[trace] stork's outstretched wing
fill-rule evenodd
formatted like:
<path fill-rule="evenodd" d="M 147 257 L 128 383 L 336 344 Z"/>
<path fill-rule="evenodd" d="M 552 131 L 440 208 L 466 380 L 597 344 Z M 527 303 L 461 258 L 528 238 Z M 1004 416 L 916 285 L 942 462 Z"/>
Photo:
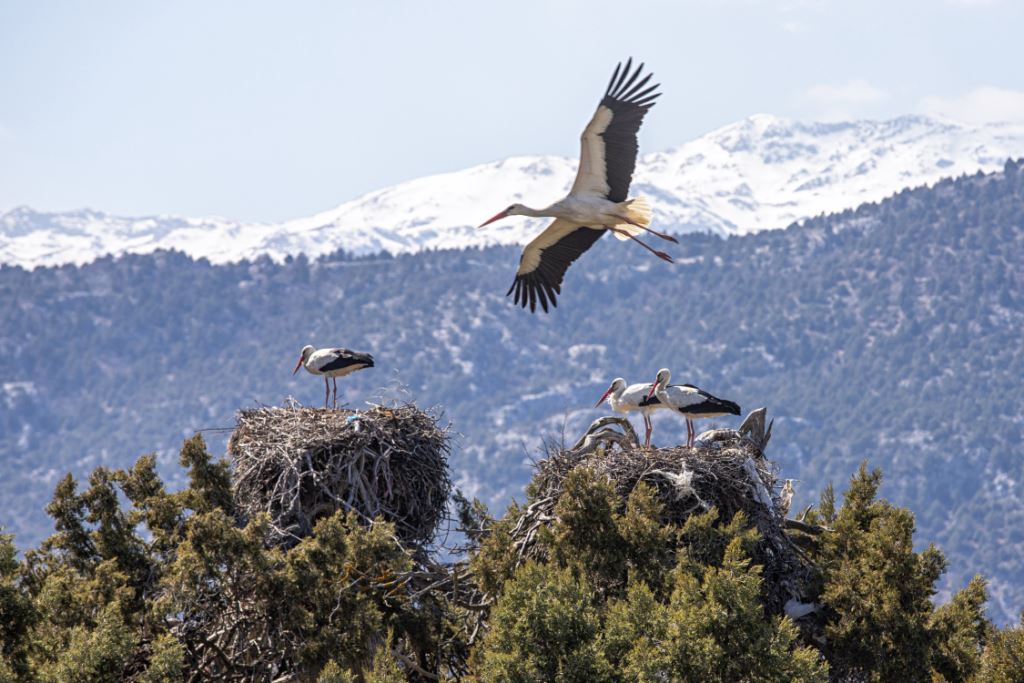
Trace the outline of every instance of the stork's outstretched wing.
<path fill-rule="evenodd" d="M 515 280 L 506 295 L 514 295 L 514 302 L 535 312 L 538 301 L 544 311 L 548 313 L 548 305 L 557 306 L 556 300 L 565 273 L 571 264 L 607 231 L 577 225 L 562 219 L 557 219 L 524 248 Z"/>
<path fill-rule="evenodd" d="M 620 63 L 616 68 L 605 95 L 581 136 L 581 156 L 579 169 L 571 193 L 595 193 L 614 202 L 621 202 L 627 199 L 638 150 L 637 134 L 645 115 L 660 94 L 655 91 L 659 84 L 645 87 L 653 74 L 648 75 L 638 81 L 644 65 L 640 64 L 631 74 L 632 58 L 624 66 Z"/>

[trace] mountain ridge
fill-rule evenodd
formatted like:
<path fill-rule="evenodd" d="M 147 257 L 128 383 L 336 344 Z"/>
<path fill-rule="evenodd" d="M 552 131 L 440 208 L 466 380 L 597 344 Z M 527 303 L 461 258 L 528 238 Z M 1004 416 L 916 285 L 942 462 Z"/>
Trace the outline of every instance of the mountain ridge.
<path fill-rule="evenodd" d="M 794 222 L 880 200 L 906 187 L 928 185 L 950 175 L 999 170 L 1006 159 L 1024 155 L 1024 126 L 1016 124 L 971 125 L 913 114 L 889 120 L 805 123 L 757 113 L 668 150 L 641 155 L 634 178 L 633 194 L 651 196 L 656 224 L 676 233 L 707 232 L 725 236 L 782 228 Z M 524 244 L 546 223 L 544 219 L 507 220 L 479 231 L 475 226 L 498 209 L 516 201 L 542 206 L 567 192 L 575 173 L 576 159 L 535 155 L 513 157 L 456 171 L 417 178 L 371 192 L 311 216 L 273 223 L 245 222 L 222 217 L 118 216 L 91 209 L 63 212 L 44 212 L 20 206 L 0 214 L 0 263 L 29 267 L 87 263 L 101 256 L 174 249 L 218 264 L 266 256 L 278 261 L 302 253 L 312 258 L 343 249 L 354 255 L 414 253 L 425 249 Z"/>

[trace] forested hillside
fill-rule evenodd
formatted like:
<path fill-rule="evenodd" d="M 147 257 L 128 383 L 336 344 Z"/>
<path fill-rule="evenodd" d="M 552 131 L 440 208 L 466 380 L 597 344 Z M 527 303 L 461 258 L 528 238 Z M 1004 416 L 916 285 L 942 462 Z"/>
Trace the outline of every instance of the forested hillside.
<path fill-rule="evenodd" d="M 289 393 L 314 406 L 322 400 L 322 382 L 308 375 L 289 376 L 302 344 L 343 345 L 374 352 L 378 367 L 344 379 L 344 395 L 354 406 L 385 393 L 406 392 L 423 405 L 440 405 L 463 437 L 454 444 L 455 484 L 499 507 L 521 493 L 542 438 L 572 434 L 600 413 L 590 408 L 613 377 L 650 382 L 659 367 L 672 367 L 676 381 L 692 381 L 749 409 L 764 404 L 775 417 L 779 460 L 788 476 L 800 478 L 795 506 L 808 505 L 829 480 L 844 481 L 864 458 L 887 472 L 882 495 L 917 514 L 918 538 L 939 543 L 951 560 L 945 586 L 962 587 L 975 572 L 991 576 L 992 616 L 1008 622 L 1024 607 L 1024 391 L 1024 351 L 1024 168 L 1009 162 L 1004 173 L 948 181 L 781 231 L 728 239 L 688 234 L 675 249 L 678 264 L 670 267 L 634 246 L 606 239 L 570 269 L 558 310 L 547 316 L 526 314 L 504 297 L 518 258 L 515 248 L 432 252 L 400 257 L 300 259 L 215 266 L 174 253 L 102 259 L 86 266 L 40 269 L 0 268 L 0 457 L 8 474 L 0 484 L 0 520 L 23 547 L 38 542 L 50 529 L 42 511 L 63 472 L 84 473 L 99 464 L 125 466 L 141 453 L 156 450 L 166 476 L 183 437 L 198 429 L 229 427 L 238 408 L 281 401 Z M 656 421 L 655 443 L 679 442 L 684 426 L 668 415 Z M 220 431 L 205 432 L 215 451 L 223 447 Z"/>

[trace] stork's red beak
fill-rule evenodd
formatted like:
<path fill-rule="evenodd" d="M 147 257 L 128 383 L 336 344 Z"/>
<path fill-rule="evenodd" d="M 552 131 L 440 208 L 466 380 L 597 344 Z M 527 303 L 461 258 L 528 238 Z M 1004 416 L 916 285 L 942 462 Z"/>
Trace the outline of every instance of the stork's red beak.
<path fill-rule="evenodd" d="M 610 387 L 601 397 L 594 407 L 596 408 L 602 404 L 611 392 L 612 390 Z"/>
<path fill-rule="evenodd" d="M 294 369 L 292 374 L 295 375 L 302 365 L 303 360 L 301 356 L 300 357 Z"/>
<path fill-rule="evenodd" d="M 483 223 L 478 228 L 482 228 L 491 223 L 506 217 L 508 216 L 507 210 L 500 212 Z"/>
<path fill-rule="evenodd" d="M 657 379 L 652 385 L 650 390 L 647 396 L 648 399 L 655 394 L 655 393 L 657 386 Z"/>

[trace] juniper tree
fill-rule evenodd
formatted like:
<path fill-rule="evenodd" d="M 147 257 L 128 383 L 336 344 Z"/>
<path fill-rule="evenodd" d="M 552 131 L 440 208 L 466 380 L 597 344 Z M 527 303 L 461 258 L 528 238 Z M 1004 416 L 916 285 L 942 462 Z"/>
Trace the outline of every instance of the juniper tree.
<path fill-rule="evenodd" d="M 273 680 L 380 683 L 429 678 L 487 681 L 735 681 L 762 682 L 847 680 L 997 683 L 1024 680 L 1024 624 L 1000 631 L 985 618 L 986 584 L 979 576 L 938 608 L 932 598 L 945 561 L 936 548 L 913 549 L 914 516 L 878 498 L 880 473 L 861 467 L 838 505 L 830 486 L 803 520 L 821 531 L 799 541 L 814 571 L 804 590 L 820 610 L 796 624 L 767 598 L 761 533 L 752 519 L 741 512 L 724 519 L 714 507 L 667 520 L 665 495 L 642 481 L 627 492 L 586 466 L 570 471 L 526 558 L 514 529 L 533 498 L 493 520 L 482 506 L 464 500 L 470 554 L 457 581 L 471 584 L 480 601 L 470 606 L 444 591 L 409 589 L 410 572 L 423 557 L 396 540 L 394 527 L 339 510 L 322 517 L 309 535 L 288 548 L 270 542 L 266 516 L 240 517 L 227 463 L 213 459 L 198 436 L 183 444 L 181 463 L 188 469 L 189 485 L 169 493 L 156 472 L 154 456 L 142 456 L 130 470 L 95 469 L 83 491 L 70 476 L 59 481 L 49 508 L 56 533 L 19 559 L 10 536 L 0 535 L 0 681 L 127 681 Z M 444 667 L 455 647 L 465 667 Z"/>

